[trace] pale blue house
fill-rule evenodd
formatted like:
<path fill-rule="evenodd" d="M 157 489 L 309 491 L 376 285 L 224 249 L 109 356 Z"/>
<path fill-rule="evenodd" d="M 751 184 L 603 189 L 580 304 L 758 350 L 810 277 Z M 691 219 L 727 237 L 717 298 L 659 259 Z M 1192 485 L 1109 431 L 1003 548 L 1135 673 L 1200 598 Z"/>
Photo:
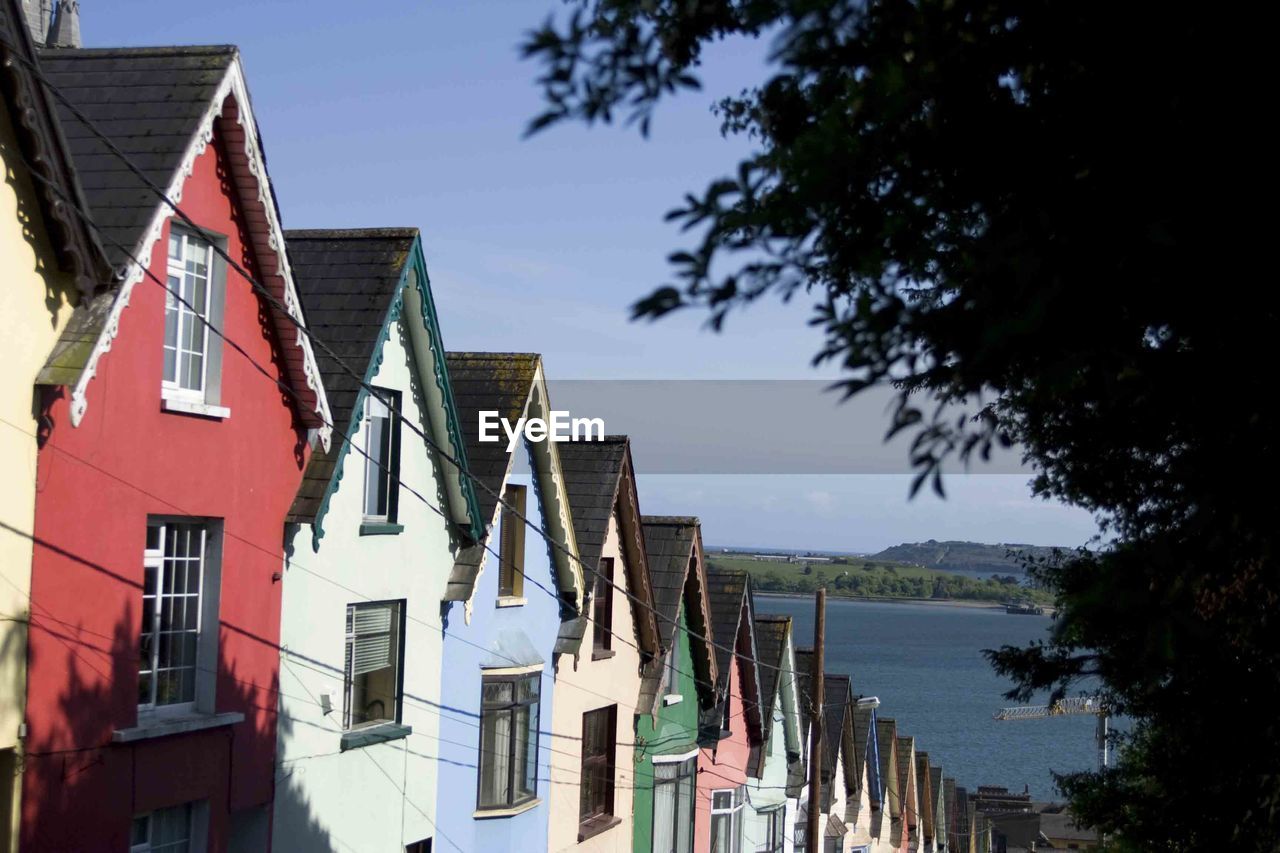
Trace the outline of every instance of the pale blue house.
<path fill-rule="evenodd" d="M 557 761 L 556 747 L 550 734 L 557 656 L 576 654 L 587 626 L 577 611 L 583 599 L 583 578 L 556 443 L 548 441 L 522 442 L 510 453 L 501 430 L 497 442 L 480 442 L 479 413 L 493 410 L 513 423 L 520 417 L 549 417 L 549 408 L 540 357 L 532 354 L 449 353 L 447 361 L 481 513 L 489 526 L 485 542 L 463 551 L 454 566 L 441 609 L 444 636 L 440 718 L 436 850 L 547 850 L 550 766 Z M 533 530 L 498 501 L 498 496 L 533 524 Z M 551 547 L 539 534 L 539 530 L 564 548 Z"/>

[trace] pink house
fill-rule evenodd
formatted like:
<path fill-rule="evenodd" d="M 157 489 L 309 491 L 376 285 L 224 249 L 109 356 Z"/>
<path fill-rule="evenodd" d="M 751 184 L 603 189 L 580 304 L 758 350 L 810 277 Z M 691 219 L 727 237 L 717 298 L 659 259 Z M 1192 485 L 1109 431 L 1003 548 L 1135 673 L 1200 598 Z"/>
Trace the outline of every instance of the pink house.
<path fill-rule="evenodd" d="M 746 781 L 753 751 L 763 744 L 760 683 L 756 666 L 758 658 L 753 627 L 755 615 L 749 576 L 745 572 L 710 568 L 707 573 L 712 635 L 715 645 L 718 677 L 714 692 L 715 704 L 703 714 L 700 721 L 697 790 L 695 810 L 695 853 L 737 853 L 743 849 L 743 831 L 747 797 Z"/>

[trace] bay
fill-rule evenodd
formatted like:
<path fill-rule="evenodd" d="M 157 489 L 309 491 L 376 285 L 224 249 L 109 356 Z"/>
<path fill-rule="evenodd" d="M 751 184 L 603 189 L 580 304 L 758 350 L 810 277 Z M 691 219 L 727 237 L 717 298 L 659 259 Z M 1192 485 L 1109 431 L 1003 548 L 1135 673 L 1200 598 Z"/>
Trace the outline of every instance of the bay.
<path fill-rule="evenodd" d="M 979 785 L 1001 785 L 1019 793 L 1026 788 L 1036 800 L 1061 799 L 1050 773 L 1086 770 L 1096 767 L 1095 718 L 1082 716 L 996 722 L 992 716 L 998 709 L 1015 704 L 1001 696 L 1012 685 L 994 672 L 981 651 L 1007 644 L 1021 645 L 1047 636 L 1050 617 L 1010 615 L 999 609 L 921 604 L 853 601 L 828 598 L 826 671 L 850 675 L 855 694 L 879 697 L 879 715 L 896 719 L 899 734 L 915 737 L 917 750 L 929 752 L 931 763 L 943 765 L 944 773 L 972 791 Z M 797 646 L 812 646 L 814 600 L 756 594 L 757 612 L 792 615 Z"/>

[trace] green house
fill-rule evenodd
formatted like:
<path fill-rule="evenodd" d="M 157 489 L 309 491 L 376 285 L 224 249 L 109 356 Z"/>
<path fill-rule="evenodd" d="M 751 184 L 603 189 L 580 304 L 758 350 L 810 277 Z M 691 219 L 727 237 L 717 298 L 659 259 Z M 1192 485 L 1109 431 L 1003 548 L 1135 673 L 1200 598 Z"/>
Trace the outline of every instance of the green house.
<path fill-rule="evenodd" d="M 643 526 L 663 654 L 645 673 L 635 725 L 634 812 L 634 850 L 638 853 L 692 853 L 694 846 L 694 810 L 697 770 L 699 711 L 710 706 L 717 670 L 710 640 L 707 583 L 699 523 L 697 518 L 644 516 Z"/>

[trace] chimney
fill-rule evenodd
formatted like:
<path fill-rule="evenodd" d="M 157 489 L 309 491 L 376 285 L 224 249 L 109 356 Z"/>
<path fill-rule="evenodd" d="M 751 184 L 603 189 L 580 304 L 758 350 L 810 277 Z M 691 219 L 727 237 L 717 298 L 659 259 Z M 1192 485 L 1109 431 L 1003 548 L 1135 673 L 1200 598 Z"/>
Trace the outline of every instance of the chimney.
<path fill-rule="evenodd" d="M 81 42 L 78 0 L 58 0 L 56 11 L 54 15 L 47 43 L 47 47 L 72 48 L 81 48 Z"/>
<path fill-rule="evenodd" d="M 49 33 L 52 20 L 52 0 L 21 0 L 22 11 L 29 32 L 33 41 L 37 47 L 45 46 Z"/>

